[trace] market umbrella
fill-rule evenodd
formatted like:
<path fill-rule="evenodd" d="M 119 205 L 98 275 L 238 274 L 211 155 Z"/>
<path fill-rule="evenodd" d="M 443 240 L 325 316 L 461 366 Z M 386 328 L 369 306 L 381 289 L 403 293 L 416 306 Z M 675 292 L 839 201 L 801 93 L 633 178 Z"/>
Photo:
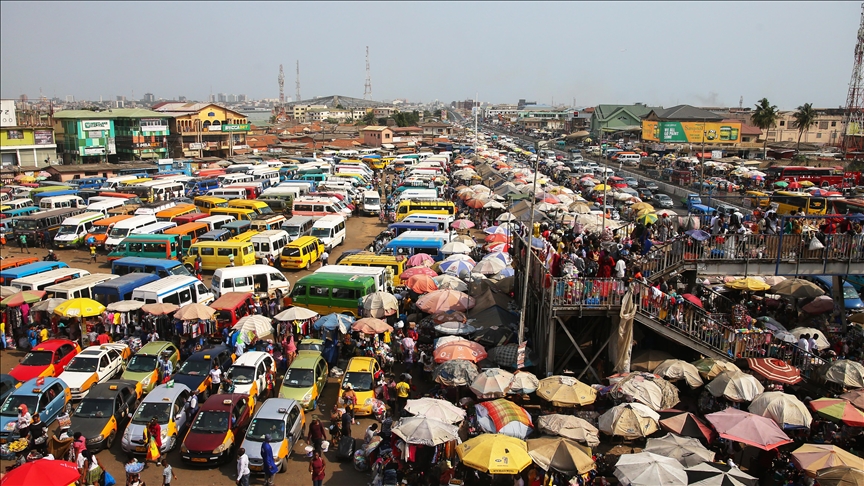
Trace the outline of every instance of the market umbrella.
<path fill-rule="evenodd" d="M 273 318 L 279 321 L 289 321 L 309 319 L 320 316 L 317 312 L 298 306 L 293 306 L 275 315 Z"/>
<path fill-rule="evenodd" d="M 706 386 L 706 390 L 717 398 L 722 396 L 733 402 L 747 402 L 751 401 L 764 391 L 764 387 L 754 376 L 738 371 L 723 371 Z"/>
<path fill-rule="evenodd" d="M 485 209 L 506 209 L 506 206 L 500 202 L 492 200 L 487 202 L 483 205 L 484 210 Z"/>
<path fill-rule="evenodd" d="M 206 320 L 211 319 L 216 312 L 216 310 L 206 305 L 198 303 L 191 303 L 179 308 L 174 314 L 174 318 L 182 320 Z"/>
<path fill-rule="evenodd" d="M 482 434 L 456 446 L 457 454 L 463 464 L 474 469 L 492 474 L 517 474 L 532 464 L 532 458 L 527 451 L 527 445 L 524 441 L 501 434 Z"/>
<path fill-rule="evenodd" d="M 620 436 L 626 439 L 634 439 L 646 437 L 657 431 L 660 418 L 659 414 L 641 403 L 625 403 L 613 407 L 598 418 L 599 430 L 610 436 Z"/>
<path fill-rule="evenodd" d="M 651 372 L 664 361 L 670 359 L 674 359 L 674 357 L 665 351 L 651 349 L 642 351 L 635 355 L 632 359 L 631 370 L 646 371 Z"/>
<path fill-rule="evenodd" d="M 0 301 L 0 306 L 11 307 L 18 307 L 26 303 L 31 304 L 39 301 L 46 295 L 46 291 L 38 290 L 27 290 L 23 291 L 20 291 Z"/>
<path fill-rule="evenodd" d="M 790 385 L 798 383 L 802 381 L 800 370 L 783 360 L 775 358 L 747 358 L 747 362 L 749 369 L 761 376 L 771 381 Z"/>
<path fill-rule="evenodd" d="M 462 292 L 447 289 L 434 291 L 420 297 L 416 303 L 417 308 L 424 312 L 431 314 L 438 312 L 442 312 L 451 310 L 466 311 L 474 307 L 475 303 L 475 299 Z"/>
<path fill-rule="evenodd" d="M 471 252 L 471 247 L 463 243 L 459 242 L 450 242 L 443 245 L 440 249 L 441 253 L 448 254 L 467 254 Z"/>
<path fill-rule="evenodd" d="M 659 438 L 649 438 L 644 449 L 645 452 L 650 452 L 663 456 L 672 458 L 680 462 L 682 466 L 687 467 L 694 466 L 706 462 L 710 462 L 714 460 L 715 453 L 710 451 L 703 446 L 699 440 L 692 438 L 686 438 L 671 433 Z"/>
<path fill-rule="evenodd" d="M 338 329 L 344 334 L 348 333 L 348 330 L 355 320 L 354 316 L 338 313 L 331 313 L 316 320 L 313 324 L 313 328 L 317 330 L 324 329 L 332 331 Z"/>
<path fill-rule="evenodd" d="M 440 333 L 454 336 L 471 334 L 476 331 L 476 328 L 464 322 L 452 321 L 448 321 L 434 326 L 434 330 Z"/>
<path fill-rule="evenodd" d="M 351 329 L 368 335 L 372 335 L 387 332 L 392 332 L 393 328 L 383 320 L 370 317 L 363 318 L 356 321 L 352 324 Z"/>
<path fill-rule="evenodd" d="M 834 445 L 826 444 L 805 444 L 791 453 L 794 465 L 804 471 L 811 477 L 815 476 L 819 470 L 831 467 L 836 467 L 845 466 L 864 470 L 864 459 Z"/>
<path fill-rule="evenodd" d="M 676 414 L 672 414 L 660 420 L 659 424 L 662 429 L 672 432 L 682 436 L 692 437 L 709 442 L 713 441 L 716 435 L 712 428 L 701 419 L 692 413 L 684 412 L 679 412 Z"/>
<path fill-rule="evenodd" d="M 762 316 L 757 318 L 756 317 L 757 321 L 761 322 L 765 328 L 773 331 L 777 331 L 788 332 L 784 325 L 780 323 L 775 319 L 768 316 Z"/>
<path fill-rule="evenodd" d="M 821 416 L 834 421 L 841 421 L 845 424 L 851 427 L 864 427 L 864 411 L 856 407 L 850 401 L 840 398 L 820 398 L 809 403 L 811 409 Z"/>
<path fill-rule="evenodd" d="M 140 308 L 141 310 L 152 315 L 167 315 L 177 310 L 180 307 L 171 303 L 152 303 L 150 304 L 146 304 Z"/>
<path fill-rule="evenodd" d="M 726 287 L 737 290 L 760 291 L 770 290 L 771 286 L 765 283 L 752 277 L 747 277 L 740 279 L 725 284 Z"/>
<path fill-rule="evenodd" d="M 820 314 L 832 311 L 834 308 L 834 302 L 832 298 L 826 295 L 822 295 L 817 297 L 807 304 L 802 307 L 802 310 L 810 314 Z"/>
<path fill-rule="evenodd" d="M 738 367 L 732 363 L 721 359 L 707 358 L 703 358 L 692 363 L 699 371 L 700 375 L 707 380 L 712 380 L 721 373 L 725 371 L 741 371 Z"/>
<path fill-rule="evenodd" d="M 430 277 L 426 275 L 415 275 L 410 278 L 404 285 L 418 294 L 425 294 L 439 289 L 435 281 Z"/>
<path fill-rule="evenodd" d="M 446 274 L 438 276 L 432 278 L 436 283 L 439 289 L 449 289 L 464 292 L 468 290 L 468 285 L 463 281 L 451 275 Z"/>
<path fill-rule="evenodd" d="M 234 330 L 239 330 L 242 332 L 252 332 L 259 338 L 273 334 L 273 327 L 270 319 L 261 315 L 250 315 L 242 318 L 231 328 Z"/>
<path fill-rule="evenodd" d="M 462 254 L 456 253 L 458 254 L 452 254 L 447 256 L 444 260 L 440 262 L 439 267 L 440 269 L 440 265 L 446 263 L 457 261 L 463 261 L 468 263 L 471 265 L 476 265 L 476 261 L 468 255 Z"/>
<path fill-rule="evenodd" d="M 542 437 L 537 439 L 527 440 L 528 452 L 536 464 L 546 471 L 552 469 L 567 474 L 585 474 L 596 468 L 592 456 L 591 449 L 576 442 L 562 437 Z"/>
<path fill-rule="evenodd" d="M 640 203 L 636 203 L 631 206 L 631 210 L 638 211 L 646 210 L 651 211 L 653 212 L 655 209 L 652 205 L 646 202 L 638 202 Z"/>
<path fill-rule="evenodd" d="M 674 359 L 661 362 L 654 370 L 654 374 L 658 375 L 670 381 L 684 380 L 691 388 L 696 388 L 704 384 L 697 368 L 692 364 L 682 360 Z"/>
<path fill-rule="evenodd" d="M 816 333 L 819 336 L 816 340 L 817 349 L 824 350 L 831 348 L 831 343 L 826 339 L 824 332 L 814 328 L 810 327 L 799 327 L 793 329 L 789 331 L 796 339 L 800 339 L 802 334 L 809 334 L 812 338 Z"/>
<path fill-rule="evenodd" d="M 784 296 L 802 299 L 809 298 L 815 298 L 826 294 L 822 289 L 813 283 L 807 280 L 794 278 L 782 281 L 772 286 L 769 292 Z"/>
<path fill-rule="evenodd" d="M 677 388 L 665 380 L 651 373 L 635 372 L 626 375 L 614 384 L 611 390 L 612 397 L 629 401 L 634 400 L 646 405 L 656 411 L 670 409 L 680 401 Z"/>
<path fill-rule="evenodd" d="M 700 229 L 693 229 L 685 232 L 690 237 L 697 241 L 704 241 L 710 238 L 710 233 Z"/>
<path fill-rule="evenodd" d="M 38 311 L 52 313 L 56 307 L 66 301 L 68 299 L 54 298 L 48 298 L 50 299 L 42 300 L 37 302 L 31 307 L 31 311 Z M 141 304 L 143 305 L 143 301 Z"/>
<path fill-rule="evenodd" d="M 705 416 L 722 438 L 739 442 L 766 450 L 770 450 L 785 444 L 792 442 L 779 426 L 771 419 L 729 407 L 720 412 L 712 413 Z"/>
<path fill-rule="evenodd" d="M 757 486 L 758 479 L 742 471 L 738 468 L 724 464 L 710 462 L 712 463 L 703 463 L 685 468 L 689 486 Z"/>
<path fill-rule="evenodd" d="M 436 367 L 434 373 L 434 381 L 446 386 L 466 386 L 473 382 L 476 378 L 478 373 L 476 365 L 469 361 L 456 359 L 445 362 Z"/>
<path fill-rule="evenodd" d="M 457 241 L 462 243 L 474 249 L 477 245 L 476 241 L 471 236 L 467 235 L 458 235 L 451 241 Z M 417 255 L 427 255 L 422 253 L 421 253 Z"/>
<path fill-rule="evenodd" d="M 443 272 L 449 275 L 460 277 L 471 273 L 475 265 L 476 264 L 463 260 L 451 260 L 449 261 L 441 262 L 439 265 L 439 269 Z"/>
<path fill-rule="evenodd" d="M 816 482 L 821 486 L 864 486 L 864 470 L 847 466 L 835 466 L 817 470 Z"/>
<path fill-rule="evenodd" d="M 539 416 L 538 425 L 538 429 L 542 432 L 568 438 L 579 442 L 584 443 L 590 447 L 594 447 L 600 444 L 599 433 L 598 429 L 586 420 L 572 415 L 552 414 L 547 414 Z"/>
<path fill-rule="evenodd" d="M 796 396 L 777 391 L 772 392 L 766 392 L 756 397 L 748 407 L 748 411 L 755 414 L 772 419 L 779 426 L 784 429 L 803 428 L 809 428 L 812 421 L 812 417 L 806 406 Z"/>
<path fill-rule="evenodd" d="M 476 363 L 486 358 L 487 354 L 483 346 L 475 342 L 466 340 L 460 340 L 445 344 L 436 348 L 433 353 L 434 361 L 439 364 L 453 359 L 462 359 Z"/>
<path fill-rule="evenodd" d="M 533 424 L 530 416 L 525 409 L 506 399 L 500 398 L 495 400 L 482 402 L 475 405 L 475 409 L 478 425 L 485 431 L 491 433 L 499 433 L 523 440 L 530 435 L 533 430 Z"/>
<path fill-rule="evenodd" d="M 483 208 L 486 203 L 490 201 L 486 196 L 476 196 L 465 201 L 465 205 L 471 208 L 475 209 L 479 209 Z"/>
<path fill-rule="evenodd" d="M 839 398 L 847 400 L 860 409 L 864 409 L 864 389 L 857 389 L 843 394 L 839 396 Z"/>
<path fill-rule="evenodd" d="M 435 350 L 442 346 L 446 344 L 457 342 L 472 342 L 468 340 L 459 336 L 449 335 L 447 336 L 443 336 L 435 340 L 434 342 Z"/>
<path fill-rule="evenodd" d="M 425 417 L 406 417 L 401 419 L 392 427 L 392 432 L 409 444 L 417 445 L 434 446 L 459 439 L 458 432 L 458 428 L 450 423 L 446 423 L 433 418 Z"/>
<path fill-rule="evenodd" d="M 505 212 L 497 216 L 495 219 L 498 222 L 507 222 L 516 220 L 517 218 L 516 216 L 509 212 Z"/>
<path fill-rule="evenodd" d="M 476 225 L 472 221 L 464 219 L 457 219 L 450 224 L 450 227 L 454 229 L 461 230 L 473 228 Z"/>
<path fill-rule="evenodd" d="M 700 298 L 695 296 L 695 295 L 687 293 L 681 295 L 684 299 L 700 308 L 704 308 L 703 302 L 702 302 Z"/>
<path fill-rule="evenodd" d="M 500 398 L 509 393 L 513 377 L 513 374 L 499 368 L 491 368 L 482 370 L 468 388 L 477 395 L 477 397 L 481 399 Z"/>
<path fill-rule="evenodd" d="M 113 312 L 127 312 L 141 309 L 145 304 L 143 301 L 133 300 L 122 300 L 124 301 L 119 301 L 108 304 L 107 310 Z"/>
<path fill-rule="evenodd" d="M 687 475 L 680 463 L 674 459 L 649 452 L 641 452 L 639 453 L 622 455 L 616 464 L 614 474 L 622 486 L 687 486 Z"/>
<path fill-rule="evenodd" d="M 488 234 L 484 239 L 484 243 L 510 243 L 510 236 L 505 234 L 499 233 Z"/>
<path fill-rule="evenodd" d="M 425 397 L 418 399 L 414 399 L 408 400 L 404 410 L 416 416 L 425 417 L 438 420 L 445 423 L 452 424 L 460 422 L 465 418 L 466 414 L 465 410 L 456 406 L 445 400 Z"/>
<path fill-rule="evenodd" d="M 54 314 L 64 317 L 92 317 L 99 316 L 106 309 L 104 305 L 92 299 L 86 298 L 75 298 L 67 301 L 55 307 Z"/>
<path fill-rule="evenodd" d="M 428 267 L 422 266 L 418 266 L 416 267 L 408 268 L 399 275 L 399 277 L 402 281 L 406 281 L 410 278 L 415 275 L 426 275 L 432 277 L 438 276 L 438 273 Z"/>
<path fill-rule="evenodd" d="M 453 322 L 466 323 L 468 319 L 464 312 L 457 311 L 445 311 L 436 313 L 431 316 L 433 322 L 437 325 L 442 324 L 448 322 Z"/>
<path fill-rule="evenodd" d="M 395 296 L 388 292 L 379 291 L 366 295 L 363 299 L 363 310 L 364 316 L 379 318 L 396 314 L 399 308 L 399 303 Z"/>
<path fill-rule="evenodd" d="M 429 254 L 423 253 L 417 253 L 408 258 L 407 263 L 407 267 L 426 266 L 430 266 L 436 262 Z"/>
<path fill-rule="evenodd" d="M 20 291 L 18 288 L 9 286 L 0 286 L 0 299 L 4 299 L 19 292 Z"/>
<path fill-rule="evenodd" d="M 842 359 L 827 363 L 818 370 L 818 375 L 826 381 L 839 384 L 849 388 L 864 388 L 864 365 L 855 361 Z"/>
<path fill-rule="evenodd" d="M 67 486 L 76 482 L 80 477 L 76 464 L 68 461 L 45 459 L 39 459 L 34 461 L 25 463 L 6 473 L 2 480 L 2 486 Z"/>
<path fill-rule="evenodd" d="M 514 343 L 509 343 L 502 346 L 498 346 L 490 349 L 487 351 L 489 360 L 497 365 L 510 368 L 516 368 L 518 363 L 518 344 Z M 534 365 L 529 357 L 531 352 L 530 348 L 525 348 L 525 360 L 524 364 L 526 367 Z"/>
<path fill-rule="evenodd" d="M 489 259 L 483 259 L 476 265 L 472 271 L 472 273 L 479 273 L 485 275 L 495 275 L 504 270 L 508 266 L 503 261 L 497 258 L 493 258 Z"/>
<path fill-rule="evenodd" d="M 638 223 L 647 224 L 651 224 L 656 223 L 659 218 L 656 214 L 652 213 L 646 213 L 637 217 L 636 220 Z"/>
<path fill-rule="evenodd" d="M 518 370 L 513 374 L 513 378 L 510 384 L 510 394 L 527 394 L 534 393 L 539 386 L 539 379 L 532 373 L 520 370 Z"/>

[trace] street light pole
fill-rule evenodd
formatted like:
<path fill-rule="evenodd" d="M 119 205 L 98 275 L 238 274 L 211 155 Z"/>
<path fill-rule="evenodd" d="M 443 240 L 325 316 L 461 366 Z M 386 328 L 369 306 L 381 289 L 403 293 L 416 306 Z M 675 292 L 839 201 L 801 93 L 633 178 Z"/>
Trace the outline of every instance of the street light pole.
<path fill-rule="evenodd" d="M 705 156 L 704 158 L 705 151 L 706 121 L 707 120 L 703 119 L 702 134 L 702 144 L 701 153 L 700 172 L 699 191 L 700 199 L 703 194 L 704 184 L 704 180 Z"/>
<path fill-rule="evenodd" d="M 536 193 L 539 176 L 538 170 L 539 166 L 539 156 L 535 159 L 534 166 L 534 179 L 532 191 L 530 196 L 531 200 L 529 225 L 528 229 L 526 258 L 522 294 L 521 311 L 519 316 L 518 329 L 518 342 L 521 348 L 524 341 L 525 323 L 525 317 L 527 310 L 527 297 L 532 255 L 533 226 L 534 224 Z M 548 145 L 544 140 L 538 143 L 538 153 L 540 148 Z"/>

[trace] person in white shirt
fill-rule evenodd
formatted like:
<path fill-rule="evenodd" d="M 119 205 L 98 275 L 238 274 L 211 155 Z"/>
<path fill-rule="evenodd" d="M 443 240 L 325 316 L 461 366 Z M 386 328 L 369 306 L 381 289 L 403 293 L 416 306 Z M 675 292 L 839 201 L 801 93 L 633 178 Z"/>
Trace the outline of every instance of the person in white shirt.
<path fill-rule="evenodd" d="M 221 369 L 219 369 L 218 365 L 214 365 L 209 373 L 211 380 L 211 395 L 218 394 L 221 383 L 221 379 L 222 373 Z"/>
<path fill-rule="evenodd" d="M 615 278 L 622 279 L 626 276 L 626 263 L 623 258 L 619 258 L 614 267 L 615 274 Z"/>
<path fill-rule="evenodd" d="M 807 334 L 802 334 L 797 344 L 797 347 L 803 351 L 808 352 L 810 352 L 809 339 L 809 335 Z"/>
<path fill-rule="evenodd" d="M 249 468 L 249 459 L 244 447 L 238 450 L 237 463 L 237 479 L 236 484 L 239 486 L 249 486 L 250 469 Z"/>
<path fill-rule="evenodd" d="M 819 336 L 817 336 L 819 335 L 814 333 L 813 336 L 808 339 L 809 350 L 811 354 L 812 354 L 816 355 L 818 351 L 817 340 Z"/>
<path fill-rule="evenodd" d="M 373 424 L 368 427 L 367 427 L 366 431 L 364 435 L 364 443 L 367 444 L 371 442 L 375 435 L 377 431 L 378 425 L 377 423 L 373 423 Z"/>

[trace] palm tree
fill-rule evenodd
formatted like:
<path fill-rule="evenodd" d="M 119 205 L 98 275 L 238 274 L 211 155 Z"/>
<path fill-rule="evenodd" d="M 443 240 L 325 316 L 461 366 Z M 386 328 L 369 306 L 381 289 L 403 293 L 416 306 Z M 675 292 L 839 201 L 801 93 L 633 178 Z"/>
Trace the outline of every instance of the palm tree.
<path fill-rule="evenodd" d="M 812 126 L 816 124 L 818 113 L 813 108 L 811 103 L 806 103 L 802 106 L 798 106 L 797 111 L 791 116 L 796 123 L 799 134 L 796 150 L 796 152 L 800 152 L 800 146 L 802 135 Z"/>
<path fill-rule="evenodd" d="M 755 105 L 756 109 L 751 117 L 751 122 L 757 127 L 766 132 L 763 147 L 763 159 L 767 157 L 767 131 L 771 129 L 776 123 L 779 116 L 776 105 L 771 105 L 767 98 L 763 98 Z"/>

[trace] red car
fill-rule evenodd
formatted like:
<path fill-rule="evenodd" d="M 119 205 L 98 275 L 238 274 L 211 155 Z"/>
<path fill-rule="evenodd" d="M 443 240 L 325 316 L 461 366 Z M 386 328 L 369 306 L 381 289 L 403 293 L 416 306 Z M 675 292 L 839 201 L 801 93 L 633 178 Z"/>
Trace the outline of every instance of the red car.
<path fill-rule="evenodd" d="M 184 462 L 193 464 L 208 465 L 223 463 L 229 461 L 232 454 L 242 441 L 254 410 L 254 399 L 247 394 L 219 394 L 210 396 L 201 406 L 181 446 L 181 457 Z"/>
<path fill-rule="evenodd" d="M 12 369 L 9 374 L 21 383 L 30 379 L 40 377 L 58 377 L 72 358 L 82 350 L 77 343 L 64 339 L 50 339 L 39 344 L 34 348 L 21 360 L 19 365 Z"/>

